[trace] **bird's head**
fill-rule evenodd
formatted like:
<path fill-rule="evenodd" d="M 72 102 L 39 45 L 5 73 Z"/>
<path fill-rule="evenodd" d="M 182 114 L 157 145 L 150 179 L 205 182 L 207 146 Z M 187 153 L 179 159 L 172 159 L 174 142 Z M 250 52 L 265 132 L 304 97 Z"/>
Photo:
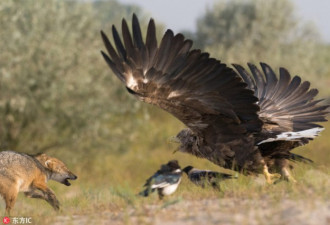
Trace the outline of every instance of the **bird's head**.
<path fill-rule="evenodd" d="M 175 170 L 181 171 L 181 166 L 180 168 L 179 164 L 177 160 L 170 160 L 167 164 L 168 167 L 171 172 L 177 171 Z"/>
<path fill-rule="evenodd" d="M 180 143 L 180 145 L 176 151 L 174 152 L 178 151 L 188 153 L 193 153 L 194 149 L 197 147 L 196 144 L 197 138 L 196 136 L 191 129 L 187 128 L 180 131 L 175 138 L 176 142 Z"/>
<path fill-rule="evenodd" d="M 187 166 L 182 170 L 182 171 L 186 173 L 187 175 L 193 168 L 193 166 L 189 166 L 191 165 Z"/>
<path fill-rule="evenodd" d="M 167 164 L 163 164 L 160 169 L 161 173 L 166 173 L 181 172 L 181 166 L 180 168 L 179 164 L 177 160 L 169 160 Z"/>

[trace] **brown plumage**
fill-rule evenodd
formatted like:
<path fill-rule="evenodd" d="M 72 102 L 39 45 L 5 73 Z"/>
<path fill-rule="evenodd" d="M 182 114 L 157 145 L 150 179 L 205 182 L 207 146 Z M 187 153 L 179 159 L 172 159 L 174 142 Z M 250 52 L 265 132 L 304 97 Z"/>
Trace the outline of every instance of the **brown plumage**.
<path fill-rule="evenodd" d="M 290 152 L 293 148 L 306 144 L 315 137 L 316 137 L 323 128 L 315 123 L 327 121 L 325 117 L 330 111 L 327 111 L 328 105 L 322 105 L 318 104 L 321 100 L 313 100 L 318 93 L 318 89 L 309 89 L 310 85 L 308 81 L 302 82 L 300 77 L 295 76 L 291 79 L 289 72 L 284 68 L 280 68 L 279 80 L 272 69 L 266 63 L 261 63 L 262 73 L 254 64 L 248 64 L 252 74 L 252 76 L 240 65 L 233 65 L 250 89 L 254 91 L 254 95 L 259 99 L 258 104 L 260 108 L 258 114 L 263 123 L 261 132 L 254 135 L 260 152 L 267 165 L 281 173 L 284 179 L 292 179 L 288 174 L 288 164 L 287 160 L 307 162 L 312 162 L 310 160 Z"/>
<path fill-rule="evenodd" d="M 320 129 L 299 133 L 285 133 L 302 131 L 321 127 L 314 122 L 325 121 L 326 110 L 327 106 L 320 106 L 313 99 L 317 93 L 316 89 L 309 90 L 309 82 L 301 83 L 301 79 L 297 76 L 292 79 L 286 69 L 281 69 L 279 81 L 269 66 L 262 64 L 263 74 L 255 66 L 249 64 L 253 77 L 242 66 L 234 65 L 238 72 L 199 50 L 191 50 L 192 40 L 186 40 L 182 34 L 174 35 L 171 30 L 167 30 L 158 46 L 157 44 L 154 20 L 150 19 L 145 42 L 143 41 L 139 23 L 137 17 L 133 14 L 132 31 L 132 36 L 125 20 L 122 21 L 122 31 L 123 43 L 114 25 L 112 30 L 116 51 L 103 31 L 101 35 L 109 55 L 102 52 L 104 58 L 114 73 L 125 85 L 129 93 L 135 96 L 142 101 L 156 105 L 172 114 L 184 123 L 188 127 L 177 134 L 177 138 L 181 143 L 179 150 L 208 160 L 222 167 L 232 169 L 249 174 L 263 171 L 270 182 L 267 165 L 273 167 L 276 160 L 291 159 L 290 150 L 316 136 Z M 292 136 L 288 141 L 282 138 L 281 134 Z M 286 168 L 286 163 L 279 163 L 281 168 Z"/>

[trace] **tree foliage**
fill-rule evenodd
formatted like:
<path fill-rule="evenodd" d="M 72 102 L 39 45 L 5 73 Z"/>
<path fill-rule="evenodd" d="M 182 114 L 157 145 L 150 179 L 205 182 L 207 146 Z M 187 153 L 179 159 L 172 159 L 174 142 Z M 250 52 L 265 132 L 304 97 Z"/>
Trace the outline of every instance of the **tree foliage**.
<path fill-rule="evenodd" d="M 123 6 L 114 1 L 88 3 L 79 1 L 35 0 L 16 1 L 12 0 L 5 0 L 0 2 L 0 35 L 1 39 L 0 48 L 0 77 L 1 81 L 0 96 L 0 132 L 1 148 L 21 149 L 27 151 L 33 151 L 64 144 L 73 143 L 87 136 L 91 138 L 103 129 L 101 125 L 107 120 L 111 114 L 134 109 L 130 104 L 120 104 L 120 101 L 128 95 L 122 95 L 123 90 L 109 75 L 109 71 L 100 54 L 99 50 L 103 48 L 99 33 L 106 21 L 109 25 L 119 20 L 123 17 L 130 18 L 134 10 L 142 13 L 137 7 Z M 102 5 L 112 6 L 107 8 Z"/>
<path fill-rule="evenodd" d="M 114 23 L 120 31 L 120 21 L 124 16 L 129 23 L 133 12 L 137 13 L 144 31 L 149 17 L 142 9 L 133 5 L 123 5 L 114 0 L 94 1 L 23 0 L 25 1 L 1 0 L 0 8 L 0 148 L 32 152 L 64 144 L 91 143 L 95 146 L 110 146 L 112 151 L 123 152 L 127 151 L 129 143 L 139 138 L 152 139 L 153 148 L 157 145 L 159 139 L 155 138 L 145 125 L 150 113 L 163 124 L 167 117 L 157 111 L 151 111 L 126 93 L 125 89 L 111 73 L 101 56 L 99 50 L 104 49 L 99 33 L 101 29 L 109 33 Z M 195 40 L 196 45 L 210 52 L 212 56 L 228 63 L 240 63 L 264 61 L 274 66 L 284 66 L 312 81 L 313 85 L 330 94 L 328 87 L 330 70 L 328 62 L 330 49 L 319 42 L 318 35 L 309 25 L 301 22 L 295 14 L 294 7 L 285 0 L 249 0 L 237 1 L 220 1 L 206 11 L 197 24 L 197 32 L 192 34 Z M 157 21 L 159 38 L 162 34 L 164 27 Z M 165 135 L 161 132 L 157 137 L 161 138 Z"/>
<path fill-rule="evenodd" d="M 330 66 L 325 60 L 330 53 L 321 42 L 319 34 L 315 28 L 311 23 L 303 21 L 297 16 L 294 5 L 290 1 L 284 0 L 236 0 L 230 1 L 220 0 L 207 10 L 197 21 L 197 31 L 194 33 L 186 33 L 195 40 L 196 46 L 210 52 L 212 56 L 228 63 L 236 63 L 245 64 L 249 62 L 257 63 L 261 61 L 267 62 L 275 68 L 281 66 L 285 67 L 291 71 L 293 75 L 297 74 L 311 81 L 314 87 L 318 87 L 321 91 L 323 95 L 330 94 L 326 87 L 329 82 Z M 325 82 L 319 82 L 320 78 Z"/>

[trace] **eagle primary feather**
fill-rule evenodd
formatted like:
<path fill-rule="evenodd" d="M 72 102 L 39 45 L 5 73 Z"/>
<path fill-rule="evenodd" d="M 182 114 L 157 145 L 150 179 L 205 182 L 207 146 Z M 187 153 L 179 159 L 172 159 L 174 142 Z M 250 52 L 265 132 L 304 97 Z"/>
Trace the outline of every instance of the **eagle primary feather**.
<path fill-rule="evenodd" d="M 133 14 L 132 31 L 132 36 L 125 20 L 122 21 L 122 41 L 114 25 L 112 30 L 115 49 L 105 34 L 101 31 L 102 38 L 109 55 L 102 52 L 103 57 L 116 76 L 124 83 L 128 91 L 140 100 L 157 106 L 167 111 L 179 119 L 188 127 L 180 132 L 177 136 L 181 143 L 180 151 L 187 152 L 199 157 L 205 158 L 223 167 L 251 173 L 260 171 L 262 167 L 268 164 L 265 159 L 271 160 L 269 156 L 285 157 L 289 158 L 291 149 L 296 146 L 296 142 L 290 147 L 286 144 L 277 143 L 276 136 L 284 132 L 294 132 L 319 127 L 315 122 L 325 121 L 326 110 L 327 106 L 320 106 L 313 99 L 318 92 L 314 89 L 308 91 L 310 83 L 306 82 L 301 83 L 301 79 L 296 76 L 291 80 L 289 73 L 284 69 L 280 69 L 279 80 L 270 67 L 263 63 L 261 65 L 263 72 L 259 71 L 254 65 L 249 64 L 252 76 L 242 67 L 238 65 L 234 65 L 238 73 L 221 62 L 198 50 L 191 50 L 192 40 L 186 40 L 182 34 L 174 35 L 170 29 L 166 31 L 159 45 L 157 43 L 154 20 L 150 20 L 147 31 L 146 39 L 144 43 L 137 16 Z M 258 145 L 261 141 L 275 137 L 275 142 Z M 301 143 L 305 143 L 303 136 Z"/>
<path fill-rule="evenodd" d="M 263 122 L 263 129 L 259 136 L 260 140 L 280 134 L 284 132 L 294 132 L 312 129 L 321 126 L 314 123 L 326 121 L 325 117 L 328 112 L 327 109 L 329 105 L 318 105 L 319 100 L 314 100 L 314 98 L 319 92 L 315 89 L 309 90 L 310 83 L 306 81 L 301 83 L 301 77 L 295 76 L 292 80 L 288 71 L 284 68 L 280 68 L 280 77 L 279 81 L 272 69 L 266 63 L 261 63 L 263 74 L 259 71 L 257 67 L 251 64 L 248 64 L 254 78 L 254 80 L 244 68 L 238 65 L 233 65 L 247 83 L 249 88 L 253 90 L 255 94 L 259 99 L 258 103 L 260 110 L 258 113 L 260 118 Z M 264 76 L 266 77 L 266 81 L 264 81 Z"/>

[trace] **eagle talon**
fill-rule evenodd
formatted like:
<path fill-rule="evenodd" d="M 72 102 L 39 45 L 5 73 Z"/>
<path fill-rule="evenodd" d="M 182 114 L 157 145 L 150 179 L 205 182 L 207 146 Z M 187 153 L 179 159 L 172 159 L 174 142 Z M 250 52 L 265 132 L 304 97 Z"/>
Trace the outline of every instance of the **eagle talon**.
<path fill-rule="evenodd" d="M 267 173 L 269 174 L 264 173 L 266 180 L 268 184 L 274 184 L 276 183 L 280 180 L 281 176 L 280 174 L 273 174 Z"/>
<path fill-rule="evenodd" d="M 282 168 L 282 174 L 281 179 L 287 181 L 291 183 L 297 183 L 297 182 L 291 174 L 290 174 L 288 169 L 286 168 Z"/>
<path fill-rule="evenodd" d="M 297 181 L 291 176 L 287 177 L 285 177 L 285 181 L 286 180 L 289 182 L 293 183 L 297 183 Z"/>
<path fill-rule="evenodd" d="M 275 173 L 273 174 L 269 173 L 268 168 L 265 164 L 264 167 L 263 172 L 267 183 L 269 184 L 273 184 L 277 182 L 279 178 L 280 180 L 281 176 L 282 175 Z"/>

